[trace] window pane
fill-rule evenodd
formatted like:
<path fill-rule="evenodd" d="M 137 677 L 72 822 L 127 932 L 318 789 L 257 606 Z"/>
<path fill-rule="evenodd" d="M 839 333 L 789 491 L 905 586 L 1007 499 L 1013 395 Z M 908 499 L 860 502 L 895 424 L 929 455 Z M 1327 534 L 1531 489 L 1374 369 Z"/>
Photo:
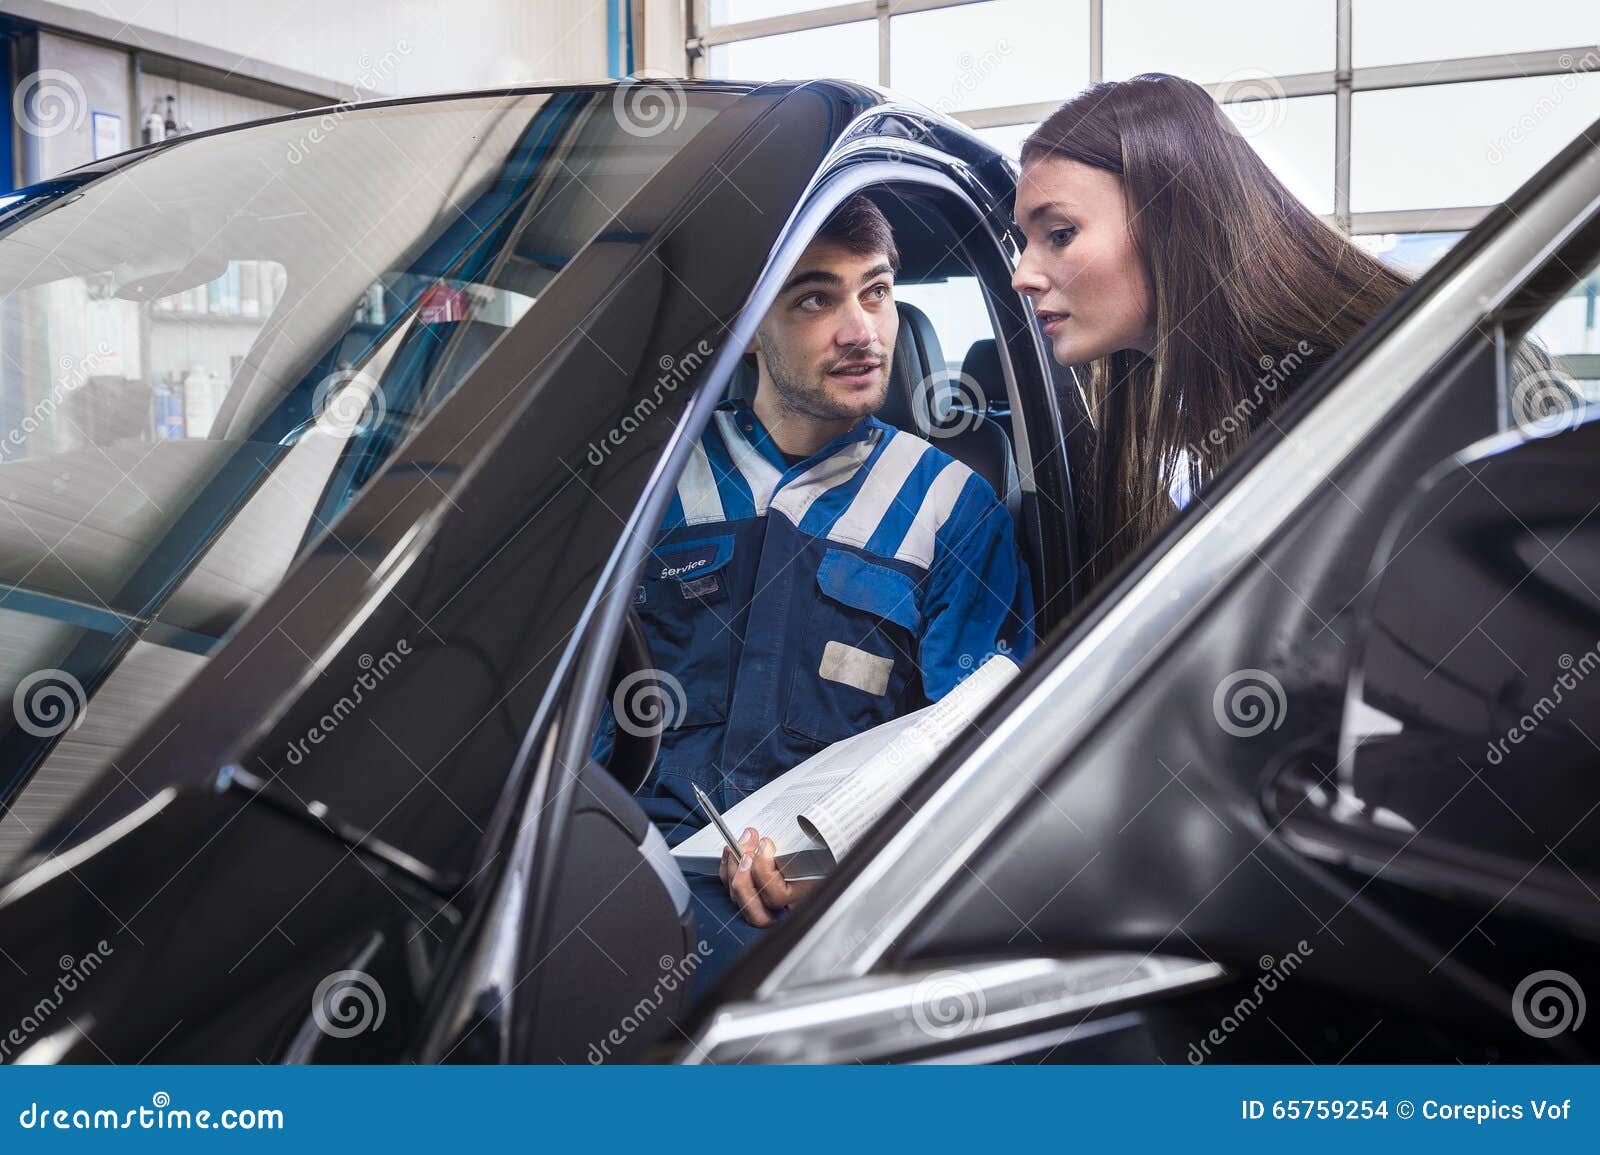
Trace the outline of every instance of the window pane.
<path fill-rule="evenodd" d="M 1457 231 L 1402 234 L 1374 234 L 1353 236 L 1352 241 L 1367 252 L 1388 264 L 1414 277 L 1419 276 L 1435 263 L 1465 234 Z"/>
<path fill-rule="evenodd" d="M 1335 99 L 1331 95 L 1270 101 L 1254 101 L 1226 104 L 1223 109 L 1277 177 L 1311 211 L 1320 215 L 1333 213 Z"/>
<path fill-rule="evenodd" d="M 927 315 L 937 333 L 947 368 L 959 372 L 967 353 L 975 342 L 995 338 L 980 283 L 975 276 L 954 276 L 942 281 L 897 284 L 893 291 L 897 301 L 915 306 Z"/>
<path fill-rule="evenodd" d="M 1573 388 L 1589 405 L 1586 416 L 1592 419 L 1600 408 L 1600 270 L 1591 270 L 1587 276 L 1575 286 L 1538 321 L 1533 330 L 1533 337 L 1550 356 L 1556 371 L 1570 379 Z"/>
<path fill-rule="evenodd" d="M 0 691 L 9 699 L 53 684 L 72 700 L 62 726 L 20 708 L 0 715 L 0 739 L 14 755 L 0 767 L 0 796 L 34 773 L 0 821 L 0 871 L 30 830 L 39 830 L 198 669 L 240 617 L 270 593 L 301 550 L 623 204 L 734 96 L 687 92 L 665 123 L 607 90 L 353 107 L 186 140 L 34 208 L 0 238 Z"/>
<path fill-rule="evenodd" d="M 1018 159 L 1022 143 L 1039 127 L 1039 122 L 975 130 L 975 135 L 983 139 L 1013 159 Z"/>
<path fill-rule="evenodd" d="M 891 85 L 896 90 L 942 112 L 1042 101 L 1064 101 L 1089 83 L 1089 20 L 1087 0 L 989 0 L 983 3 L 894 17 L 890 24 Z"/>
<path fill-rule="evenodd" d="M 712 25 L 735 23 L 806 11 L 813 11 L 839 5 L 840 0 L 711 0 L 709 8 L 709 20 Z"/>
<path fill-rule="evenodd" d="M 1594 0 L 1545 0 L 1508 9 L 1502 0 L 1456 0 L 1444 10 L 1433 5 L 1395 3 L 1390 0 L 1354 0 L 1352 59 L 1356 67 L 1593 45 L 1600 33 Z"/>
<path fill-rule="evenodd" d="M 1108 79 L 1123 79 L 1141 72 L 1158 71 L 1174 73 L 1202 83 L 1220 82 L 1241 73 L 1279 75 L 1328 70 L 1334 68 L 1335 4 L 1330 0 L 1231 0 L 1223 17 L 1215 5 L 1197 4 L 1187 0 L 1108 0 L 1104 8 L 1105 74 Z"/>
<path fill-rule="evenodd" d="M 1551 354 L 1562 356 L 1600 354 L 1600 329 L 1597 325 L 1597 306 L 1600 302 L 1600 272 L 1593 272 L 1577 285 L 1540 320 L 1534 331 Z"/>
<path fill-rule="evenodd" d="M 713 46 L 708 53 L 708 73 L 713 78 L 747 80 L 801 79 L 831 77 L 875 84 L 879 83 L 877 21 L 864 21 Z"/>
<path fill-rule="evenodd" d="M 706 56 L 707 72 L 718 80 L 808 80 L 815 77 L 834 77 L 875 85 L 878 81 L 878 21 L 860 21 L 855 24 L 843 24 L 751 40 L 736 40 L 728 45 L 715 45 Z"/>
<path fill-rule="evenodd" d="M 1352 103 L 1352 211 L 1366 211 L 1487 205 L 1502 201 L 1600 115 L 1600 75 L 1568 75 L 1355 93 Z"/>

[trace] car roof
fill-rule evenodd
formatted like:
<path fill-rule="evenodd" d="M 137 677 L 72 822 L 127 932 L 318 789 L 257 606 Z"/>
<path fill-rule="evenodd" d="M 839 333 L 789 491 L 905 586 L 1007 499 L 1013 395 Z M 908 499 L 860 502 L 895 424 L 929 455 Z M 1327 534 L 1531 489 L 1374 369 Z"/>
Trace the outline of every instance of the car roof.
<path fill-rule="evenodd" d="M 773 93 L 811 87 L 826 88 L 865 104 L 886 104 L 900 100 L 887 90 L 854 81 L 830 79 L 763 81 L 712 80 L 660 76 L 639 76 L 611 80 L 553 83 L 540 82 L 491 88 L 451 90 L 327 104 L 181 135 L 142 145 L 71 169 L 51 179 L 81 181 L 94 179 L 164 150 L 192 141 L 272 123 L 319 117 L 355 109 L 365 110 L 488 97 L 513 97 L 570 92 L 598 92 L 647 85 L 683 91 L 724 92 L 742 94 L 758 91 Z M 932 110 L 925 110 L 928 116 L 956 124 Z"/>

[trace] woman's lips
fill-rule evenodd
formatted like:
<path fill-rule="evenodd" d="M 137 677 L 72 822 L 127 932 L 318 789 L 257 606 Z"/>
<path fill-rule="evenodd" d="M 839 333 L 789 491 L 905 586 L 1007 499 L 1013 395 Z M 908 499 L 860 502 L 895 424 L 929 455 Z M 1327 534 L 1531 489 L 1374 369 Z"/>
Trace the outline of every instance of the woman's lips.
<path fill-rule="evenodd" d="M 1042 330 L 1047 335 L 1053 336 L 1063 323 L 1071 315 L 1067 313 L 1043 313 L 1038 315 Z"/>

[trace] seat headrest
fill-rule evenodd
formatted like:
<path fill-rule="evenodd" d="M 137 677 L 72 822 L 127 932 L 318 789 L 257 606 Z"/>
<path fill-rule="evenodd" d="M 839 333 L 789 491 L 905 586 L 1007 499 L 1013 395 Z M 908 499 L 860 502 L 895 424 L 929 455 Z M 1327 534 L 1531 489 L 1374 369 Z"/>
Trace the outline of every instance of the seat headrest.
<path fill-rule="evenodd" d="M 931 321 L 917 306 L 898 301 L 899 325 L 886 402 L 878 417 L 889 424 L 924 437 L 928 436 L 930 412 L 935 419 L 942 414 L 945 389 L 932 389 L 947 382 L 948 370 L 938 338 Z M 935 379 L 935 374 L 945 374 L 945 378 Z"/>
<path fill-rule="evenodd" d="M 742 355 L 731 377 L 728 392 L 730 398 L 742 400 L 748 403 L 753 403 L 759 383 L 759 371 L 753 355 Z"/>
<path fill-rule="evenodd" d="M 991 412 L 1007 413 L 1010 409 L 1010 401 L 996 340 L 992 338 L 985 338 L 973 342 L 963 360 L 961 373 L 964 378 L 977 384 L 985 398 L 987 409 Z"/>

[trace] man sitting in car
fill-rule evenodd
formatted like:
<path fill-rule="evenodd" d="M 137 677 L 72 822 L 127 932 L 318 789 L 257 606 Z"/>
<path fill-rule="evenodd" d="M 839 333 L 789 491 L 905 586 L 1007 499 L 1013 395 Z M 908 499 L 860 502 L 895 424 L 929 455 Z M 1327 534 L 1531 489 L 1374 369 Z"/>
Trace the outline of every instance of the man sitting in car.
<path fill-rule="evenodd" d="M 697 784 L 724 809 L 826 746 L 940 698 L 990 655 L 1003 650 L 1020 661 L 1032 649 L 1030 584 L 1008 513 L 986 480 L 933 445 L 873 417 L 886 402 L 899 319 L 892 292 L 899 256 L 888 221 L 870 199 L 859 194 L 838 207 L 802 255 L 750 344 L 758 375 L 752 396 L 722 402 L 683 472 L 635 598 L 659 670 L 682 685 L 683 712 L 662 735 L 659 760 L 637 798 L 672 844 L 704 824 L 691 787 Z M 724 863 L 730 894 L 752 926 L 768 926 L 794 896 L 775 869 L 772 843 L 747 829 L 743 861 Z M 734 916 L 717 887 L 722 922 Z"/>

